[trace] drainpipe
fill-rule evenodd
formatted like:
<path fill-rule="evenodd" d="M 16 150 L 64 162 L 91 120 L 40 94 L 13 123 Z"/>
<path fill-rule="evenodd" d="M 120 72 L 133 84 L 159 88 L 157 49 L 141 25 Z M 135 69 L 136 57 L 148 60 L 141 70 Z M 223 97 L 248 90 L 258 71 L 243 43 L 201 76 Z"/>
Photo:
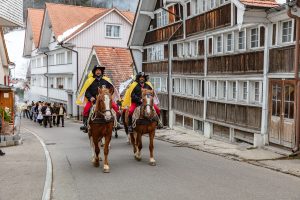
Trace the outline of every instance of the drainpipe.
<path fill-rule="evenodd" d="M 296 112 L 295 121 L 296 131 L 295 135 L 296 135 L 295 147 L 292 149 L 293 153 L 297 152 L 299 151 L 299 147 L 300 129 L 299 119 L 300 115 L 300 106 L 298 105 L 300 102 L 299 103 L 300 95 L 299 68 L 299 50 L 300 30 L 300 18 L 297 16 L 292 14 L 291 9 L 291 8 L 289 5 L 287 15 L 291 18 L 295 19 L 296 25 L 296 38 L 294 55 L 294 67 L 296 91 L 295 106 L 296 104 Z"/>
<path fill-rule="evenodd" d="M 46 77 L 47 83 L 47 102 L 49 102 L 49 87 L 48 82 L 49 84 L 48 79 L 48 70 L 49 66 L 48 59 L 49 55 L 45 52 L 42 53 L 45 55 L 46 55 L 46 61 L 47 59 L 46 66 L 46 70 L 47 68 L 46 72 L 47 73 L 43 75 Z"/>
<path fill-rule="evenodd" d="M 76 55 L 76 84 L 77 82 L 76 87 L 76 94 L 78 93 L 79 79 L 79 64 L 78 51 L 77 51 L 65 46 L 63 46 L 64 44 L 65 43 L 61 42 L 57 44 L 59 45 L 63 48 L 71 51 L 75 53 Z M 79 120 L 79 106 L 77 106 L 77 120 Z"/>

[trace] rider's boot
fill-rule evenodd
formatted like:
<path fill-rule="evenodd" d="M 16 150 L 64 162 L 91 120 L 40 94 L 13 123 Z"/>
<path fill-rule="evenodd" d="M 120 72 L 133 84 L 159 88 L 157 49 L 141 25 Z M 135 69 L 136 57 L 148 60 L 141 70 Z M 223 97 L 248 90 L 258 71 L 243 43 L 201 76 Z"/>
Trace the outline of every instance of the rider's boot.
<path fill-rule="evenodd" d="M 158 129 L 162 129 L 163 127 L 162 121 L 160 116 L 158 115 L 156 115 L 155 119 L 157 122 L 157 127 Z"/>
<path fill-rule="evenodd" d="M 128 131 L 129 133 L 133 133 L 132 120 L 132 116 L 128 116 Z"/>
<path fill-rule="evenodd" d="M 88 129 L 87 130 L 87 125 L 88 117 L 83 117 L 83 126 L 80 127 L 80 128 L 83 132 L 87 133 Z"/>

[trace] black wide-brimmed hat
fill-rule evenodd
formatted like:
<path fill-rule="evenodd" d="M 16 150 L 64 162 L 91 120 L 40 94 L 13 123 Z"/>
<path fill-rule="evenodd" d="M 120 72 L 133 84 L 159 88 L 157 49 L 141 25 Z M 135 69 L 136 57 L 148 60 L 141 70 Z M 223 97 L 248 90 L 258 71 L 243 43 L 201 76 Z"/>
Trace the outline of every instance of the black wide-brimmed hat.
<path fill-rule="evenodd" d="M 104 73 L 105 69 L 106 68 L 99 65 L 95 65 L 92 71 L 93 74 L 95 74 L 95 71 L 98 69 L 100 69 L 103 75 Z"/>
<path fill-rule="evenodd" d="M 136 81 L 138 81 L 140 77 L 144 77 L 147 82 L 149 78 L 149 75 L 147 75 L 143 72 L 139 72 L 136 76 Z"/>

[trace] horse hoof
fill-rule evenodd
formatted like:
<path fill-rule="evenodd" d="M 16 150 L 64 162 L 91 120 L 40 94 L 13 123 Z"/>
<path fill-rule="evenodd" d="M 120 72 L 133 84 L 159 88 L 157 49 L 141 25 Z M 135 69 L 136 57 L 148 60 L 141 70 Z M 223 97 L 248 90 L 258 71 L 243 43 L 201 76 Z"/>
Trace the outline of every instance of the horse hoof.
<path fill-rule="evenodd" d="M 93 166 L 95 167 L 99 167 L 99 162 L 93 162 Z"/>
<path fill-rule="evenodd" d="M 135 156 L 135 160 L 140 161 L 142 160 L 141 157 L 139 157 Z"/>
<path fill-rule="evenodd" d="M 156 166 L 156 162 L 149 162 L 149 165 L 152 166 Z"/>
<path fill-rule="evenodd" d="M 103 170 L 104 173 L 109 173 L 110 171 L 109 166 L 108 165 L 104 165 Z"/>

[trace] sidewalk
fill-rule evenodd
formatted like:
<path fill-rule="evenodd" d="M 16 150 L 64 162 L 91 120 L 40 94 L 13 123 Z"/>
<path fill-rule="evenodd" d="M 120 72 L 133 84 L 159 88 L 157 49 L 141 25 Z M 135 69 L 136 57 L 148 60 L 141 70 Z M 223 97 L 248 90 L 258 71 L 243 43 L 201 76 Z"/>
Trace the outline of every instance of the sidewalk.
<path fill-rule="evenodd" d="M 300 157 L 290 158 L 288 157 L 287 152 L 281 151 L 277 151 L 269 149 L 263 148 L 254 148 L 250 145 L 245 143 L 237 143 L 233 144 L 228 142 L 213 139 L 209 139 L 199 134 L 189 134 L 179 131 L 168 129 L 162 129 L 156 131 L 156 138 L 165 141 L 172 143 L 180 147 L 186 147 L 205 152 L 213 154 L 222 156 L 228 159 L 245 162 L 255 165 L 263 167 L 300 177 Z"/>
<path fill-rule="evenodd" d="M 41 199 L 43 191 L 45 179 L 46 169 L 46 163 L 45 158 L 44 151 L 39 141 L 31 134 L 24 131 L 21 135 L 23 139 L 23 144 L 16 146 L 1 148 L 7 155 L 0 157 L 0 184 L 1 182 L 0 191 L 0 200 L 11 200 L 24 199 L 26 196 L 26 199 L 34 200 Z"/>

